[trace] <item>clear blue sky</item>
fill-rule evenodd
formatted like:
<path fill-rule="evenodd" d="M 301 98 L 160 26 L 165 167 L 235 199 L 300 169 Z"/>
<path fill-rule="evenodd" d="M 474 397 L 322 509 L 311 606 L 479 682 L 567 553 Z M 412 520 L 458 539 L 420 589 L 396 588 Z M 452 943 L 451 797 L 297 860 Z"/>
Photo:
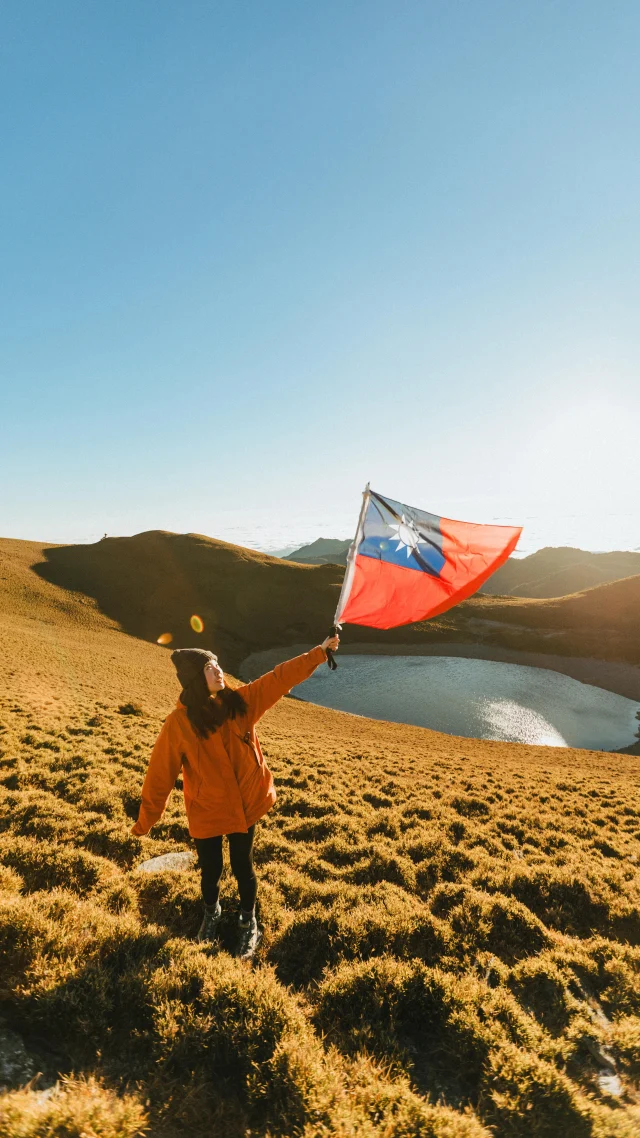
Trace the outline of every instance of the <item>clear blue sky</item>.
<path fill-rule="evenodd" d="M 640 547 L 640 210 L 640 6 L 636 0 L 224 0 L 57 0 L 9 0 L 0 11 L 1 138 L 0 246 L 0 534 L 61 542 L 154 528 L 198 531 L 272 549 L 321 534 L 346 537 L 353 528 L 363 484 L 433 512 L 478 521 L 519 519 L 527 528 L 526 547 L 576 540 L 592 548 Z"/>

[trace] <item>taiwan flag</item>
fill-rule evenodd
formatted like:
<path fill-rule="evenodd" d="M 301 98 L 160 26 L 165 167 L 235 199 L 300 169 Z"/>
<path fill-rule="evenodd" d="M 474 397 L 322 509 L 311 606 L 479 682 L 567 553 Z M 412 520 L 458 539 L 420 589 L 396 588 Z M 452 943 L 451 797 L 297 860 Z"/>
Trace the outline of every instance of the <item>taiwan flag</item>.
<path fill-rule="evenodd" d="M 350 623 L 383 629 L 418 621 L 441 614 L 474 593 L 514 550 L 521 534 L 521 528 L 475 524 L 445 518 L 390 500 L 368 488 L 365 492 L 357 532 L 348 555 L 347 568 L 335 618 L 335 624 Z"/>

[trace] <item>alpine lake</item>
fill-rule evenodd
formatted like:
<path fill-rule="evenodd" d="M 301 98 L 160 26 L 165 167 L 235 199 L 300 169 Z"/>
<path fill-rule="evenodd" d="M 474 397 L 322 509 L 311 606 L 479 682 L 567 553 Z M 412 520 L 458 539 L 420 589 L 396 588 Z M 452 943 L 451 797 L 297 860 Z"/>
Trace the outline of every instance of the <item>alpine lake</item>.
<path fill-rule="evenodd" d="M 459 736 L 533 744 L 604 750 L 620 750 L 638 741 L 640 703 L 548 669 L 493 661 L 446 656 L 340 655 L 338 671 L 319 667 L 310 679 L 293 689 L 292 695 L 319 705 L 372 718 L 416 725 Z"/>

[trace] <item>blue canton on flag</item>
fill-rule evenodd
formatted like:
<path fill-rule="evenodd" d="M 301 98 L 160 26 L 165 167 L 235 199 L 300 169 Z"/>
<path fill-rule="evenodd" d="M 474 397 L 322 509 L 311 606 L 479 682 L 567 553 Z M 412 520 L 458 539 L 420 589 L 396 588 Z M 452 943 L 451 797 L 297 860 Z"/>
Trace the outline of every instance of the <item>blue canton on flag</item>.
<path fill-rule="evenodd" d="M 362 539 L 357 550 L 357 554 L 419 571 L 438 577 L 445 563 L 440 517 L 382 497 L 372 491 L 364 519 Z"/>

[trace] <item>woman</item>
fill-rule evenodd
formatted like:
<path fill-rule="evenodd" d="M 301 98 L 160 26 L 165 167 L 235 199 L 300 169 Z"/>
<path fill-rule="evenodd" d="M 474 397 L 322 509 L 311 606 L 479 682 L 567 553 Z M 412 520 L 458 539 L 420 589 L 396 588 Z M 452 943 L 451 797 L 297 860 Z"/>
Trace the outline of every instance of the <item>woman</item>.
<path fill-rule="evenodd" d="M 240 899 L 239 931 L 236 955 L 247 960 L 253 956 L 262 936 L 255 917 L 257 882 L 252 860 L 255 824 L 274 804 L 276 797 L 272 775 L 263 758 L 254 725 L 291 688 L 308 678 L 326 658 L 326 650 L 337 651 L 339 636 L 330 637 L 309 652 L 281 664 L 262 677 L 236 690 L 229 690 L 215 654 L 201 649 L 175 650 L 171 655 L 182 689 L 177 706 L 167 717 L 152 752 L 144 782 L 139 816 L 131 832 L 138 836 L 146 835 L 163 813 L 170 793 L 182 768 L 185 804 L 190 833 L 195 842 L 200 864 L 204 913 L 197 939 L 207 942 L 214 940 L 221 916 L 219 890 L 223 867 L 222 838 L 228 836 L 231 868 L 238 884 Z"/>

